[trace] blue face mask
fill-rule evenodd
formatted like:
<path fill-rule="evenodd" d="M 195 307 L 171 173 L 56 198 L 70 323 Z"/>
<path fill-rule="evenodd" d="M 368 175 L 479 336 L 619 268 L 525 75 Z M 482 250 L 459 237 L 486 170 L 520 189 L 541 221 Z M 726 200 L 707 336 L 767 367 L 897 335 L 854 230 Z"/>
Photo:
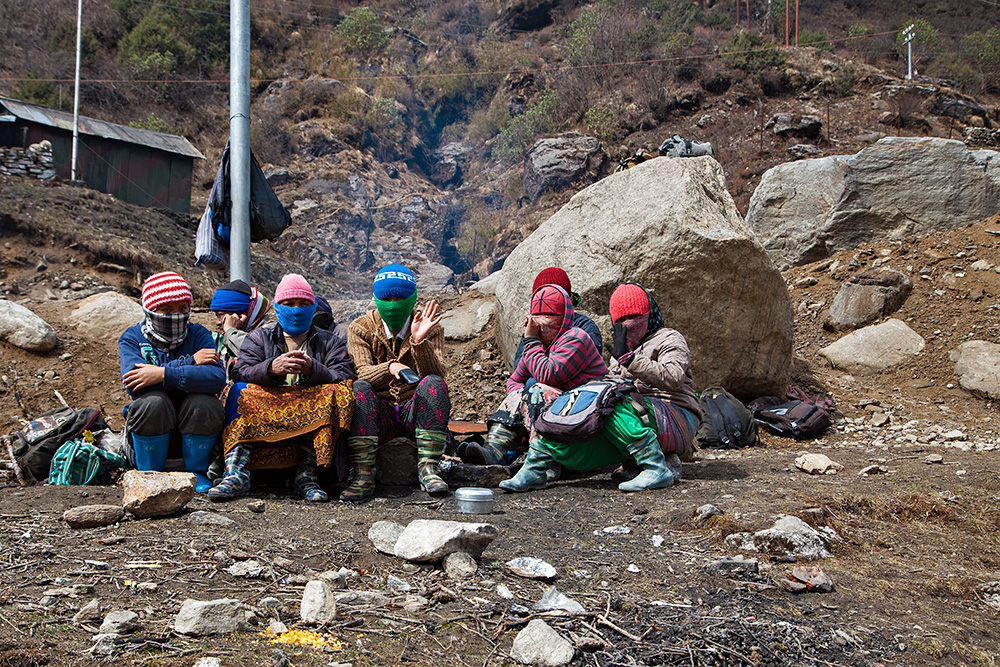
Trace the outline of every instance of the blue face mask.
<path fill-rule="evenodd" d="M 312 323 L 312 320 L 316 307 L 315 303 L 308 306 L 286 306 L 279 304 L 274 304 L 276 318 L 283 331 L 292 337 L 296 337 L 307 332 Z"/>

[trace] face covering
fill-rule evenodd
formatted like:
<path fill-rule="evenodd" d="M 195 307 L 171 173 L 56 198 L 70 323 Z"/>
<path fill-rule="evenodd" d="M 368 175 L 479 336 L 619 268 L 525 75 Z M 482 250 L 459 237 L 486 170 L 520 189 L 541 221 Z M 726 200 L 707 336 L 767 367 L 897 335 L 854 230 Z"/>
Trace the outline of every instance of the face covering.
<path fill-rule="evenodd" d="M 315 303 L 308 306 L 284 306 L 280 304 L 274 304 L 274 308 L 277 321 L 285 333 L 293 338 L 305 334 L 308 330 L 312 323 L 312 318 L 316 308 Z"/>
<path fill-rule="evenodd" d="M 649 314 L 647 313 L 635 317 L 630 323 L 624 324 L 626 345 L 629 351 L 636 349 L 644 337 L 648 329 L 649 318 Z"/>
<path fill-rule="evenodd" d="M 170 351 L 180 346 L 186 337 L 188 331 L 189 313 L 163 314 L 144 309 L 145 319 L 141 327 L 142 333 L 156 348 L 166 351 Z"/>
<path fill-rule="evenodd" d="M 540 327 L 539 338 L 546 347 L 550 346 L 558 335 L 562 325 L 563 317 L 558 315 L 536 315 L 532 316 Z"/>
<path fill-rule="evenodd" d="M 381 318 L 393 333 L 397 333 L 401 331 L 406 322 L 407 318 L 411 315 L 416 302 L 417 295 L 414 293 L 405 299 L 394 301 L 386 301 L 375 298 L 376 307 Z"/>

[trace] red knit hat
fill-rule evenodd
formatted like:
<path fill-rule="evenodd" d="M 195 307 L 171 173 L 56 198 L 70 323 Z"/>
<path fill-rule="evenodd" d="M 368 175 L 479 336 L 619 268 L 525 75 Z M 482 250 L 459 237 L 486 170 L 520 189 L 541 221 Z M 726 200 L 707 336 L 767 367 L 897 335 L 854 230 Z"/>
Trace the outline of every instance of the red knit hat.
<path fill-rule="evenodd" d="M 627 283 L 618 286 L 610 298 L 609 311 L 613 322 L 617 322 L 622 318 L 627 316 L 648 314 L 650 310 L 649 299 L 644 289 L 636 284 Z"/>
<path fill-rule="evenodd" d="M 290 299 L 305 299 L 311 303 L 315 303 L 315 298 L 314 291 L 304 277 L 298 274 L 286 274 L 279 283 L 275 291 L 275 302 L 278 303 Z"/>
<path fill-rule="evenodd" d="M 547 284 L 557 285 L 565 290 L 567 294 L 572 294 L 571 284 L 568 275 L 562 268 L 550 267 L 539 272 L 534 281 L 532 288 L 532 294 L 540 287 Z"/>
<path fill-rule="evenodd" d="M 561 316 L 565 315 L 568 295 L 556 286 L 550 285 L 543 285 L 533 294 L 530 306 L 530 315 L 556 315 Z"/>
<path fill-rule="evenodd" d="M 193 303 L 192 295 L 189 285 L 182 276 L 174 272 L 162 272 L 150 276 L 144 283 L 142 289 L 142 307 L 147 310 L 152 311 L 165 304 L 179 302 Z"/>

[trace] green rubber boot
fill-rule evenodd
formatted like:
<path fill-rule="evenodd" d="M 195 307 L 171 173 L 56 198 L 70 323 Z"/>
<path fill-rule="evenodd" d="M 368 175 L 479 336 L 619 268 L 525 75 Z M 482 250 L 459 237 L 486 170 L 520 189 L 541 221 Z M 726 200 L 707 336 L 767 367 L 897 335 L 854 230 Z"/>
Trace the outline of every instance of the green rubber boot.
<path fill-rule="evenodd" d="M 670 487 L 674 482 L 674 477 L 667 465 L 667 462 L 656 438 L 655 432 L 650 431 L 646 438 L 635 441 L 626 446 L 628 453 L 643 470 L 635 478 L 619 484 L 618 488 L 623 491 L 629 492 Z"/>
<path fill-rule="evenodd" d="M 528 452 L 524 463 L 516 475 L 512 478 L 499 483 L 499 487 L 505 491 L 518 492 L 544 488 L 547 482 L 547 471 L 554 463 L 553 457 L 540 438 L 536 436 L 531 439 Z"/>
<path fill-rule="evenodd" d="M 352 483 L 341 493 L 339 500 L 347 502 L 359 502 L 369 499 L 374 495 L 375 485 L 375 465 L 378 440 L 378 436 L 350 436 L 347 440 L 349 455 L 354 472 Z"/>

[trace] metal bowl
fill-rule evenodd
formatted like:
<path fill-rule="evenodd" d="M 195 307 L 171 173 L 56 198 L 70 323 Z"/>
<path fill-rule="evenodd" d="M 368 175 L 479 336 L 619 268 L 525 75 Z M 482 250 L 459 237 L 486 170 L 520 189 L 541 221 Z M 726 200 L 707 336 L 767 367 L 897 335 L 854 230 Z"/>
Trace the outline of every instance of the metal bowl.
<path fill-rule="evenodd" d="M 493 489 L 477 487 L 465 487 L 456 490 L 454 494 L 457 512 L 461 513 L 480 514 L 488 514 L 493 512 L 495 497 Z"/>

